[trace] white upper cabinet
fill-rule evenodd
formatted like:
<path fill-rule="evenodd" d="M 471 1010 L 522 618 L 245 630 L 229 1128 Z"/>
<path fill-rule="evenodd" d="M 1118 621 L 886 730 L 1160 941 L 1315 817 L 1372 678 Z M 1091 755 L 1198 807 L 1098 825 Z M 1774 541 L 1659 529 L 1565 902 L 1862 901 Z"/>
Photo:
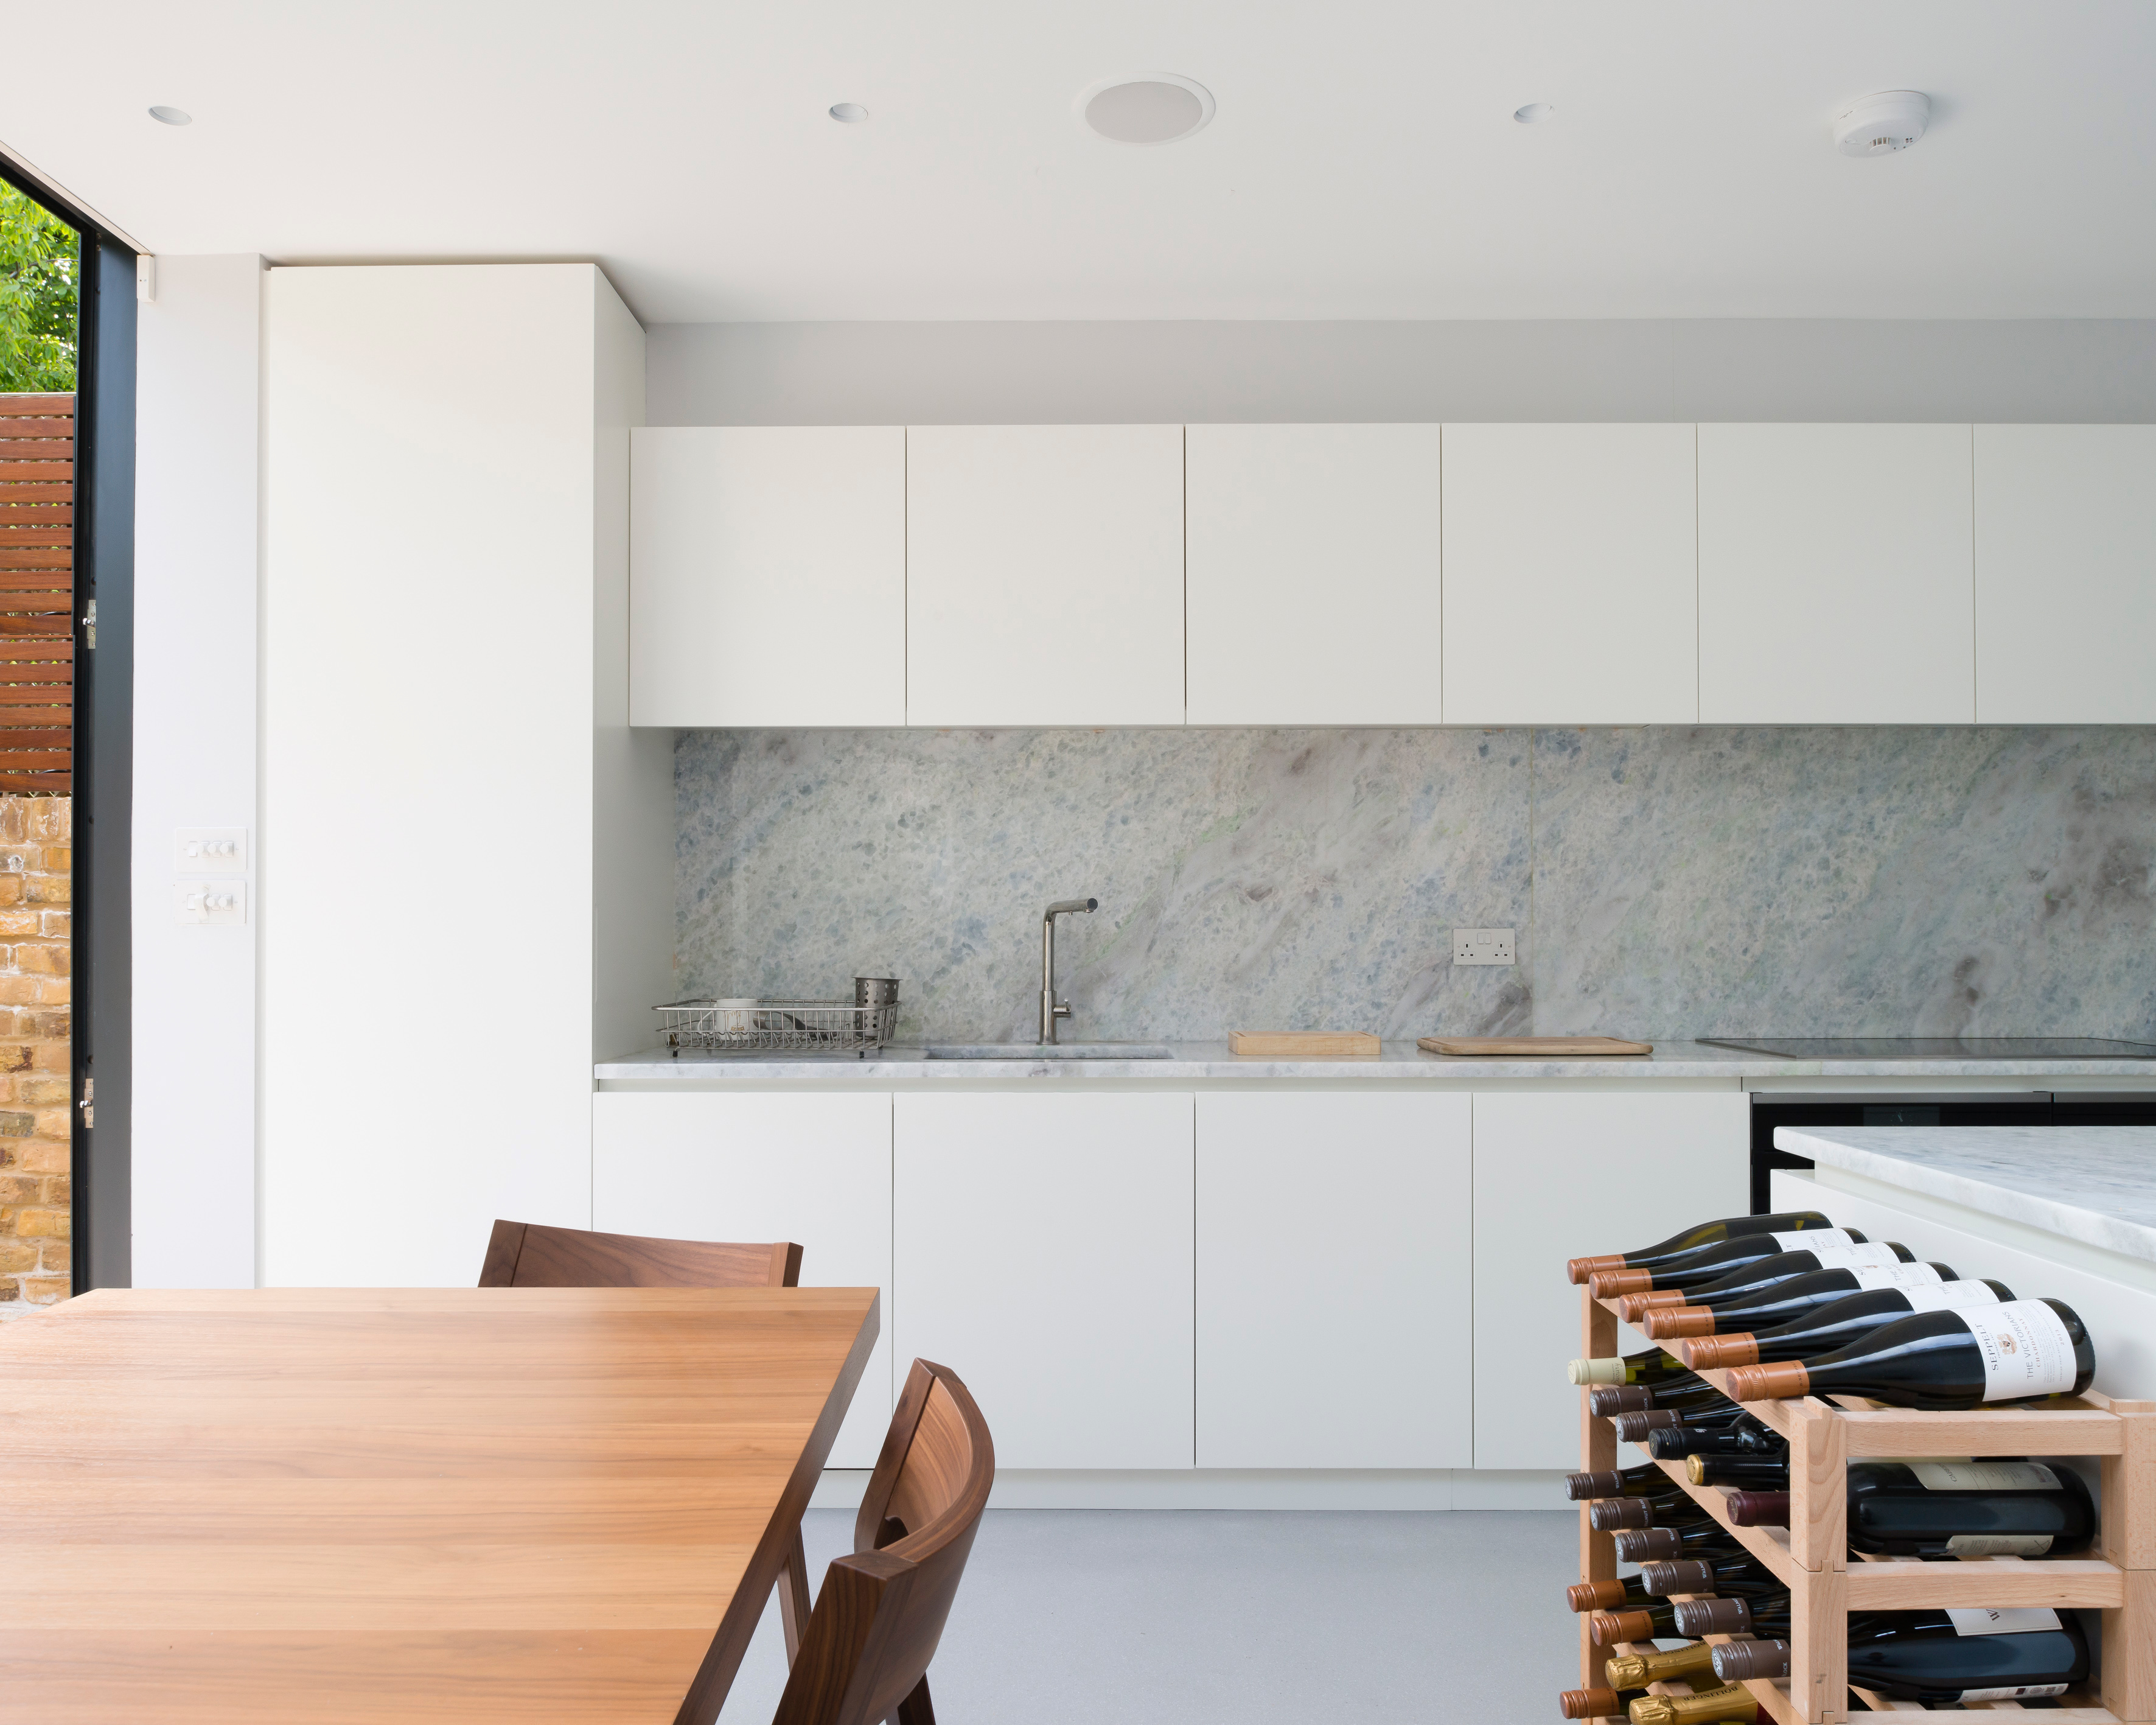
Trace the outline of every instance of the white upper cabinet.
<path fill-rule="evenodd" d="M 910 429 L 907 455 L 906 722 L 915 726 L 1179 726 L 1184 720 L 1183 428 L 1173 426 L 932 426 Z"/>
<path fill-rule="evenodd" d="M 1249 425 L 1188 427 L 1188 721 L 1194 724 L 1432 724 L 1440 721 L 1440 428 L 1435 425 Z"/>
<path fill-rule="evenodd" d="M 2156 425 L 1980 426 L 1975 429 L 1976 719 L 1997 723 L 2156 723 Z"/>
<path fill-rule="evenodd" d="M 1708 424 L 1698 427 L 1700 721 L 1707 723 L 1968 723 L 1975 718 L 1971 427 L 1944 424 Z"/>
<path fill-rule="evenodd" d="M 696 428 L 637 429 L 632 437 L 630 661 L 631 723 L 667 726 L 897 726 L 905 723 L 906 435 L 901 428 Z"/>
<path fill-rule="evenodd" d="M 1695 427 L 1690 424 L 1478 424 L 1444 426 L 1444 721 L 1455 725 L 1692 723 L 1699 718 Z"/>

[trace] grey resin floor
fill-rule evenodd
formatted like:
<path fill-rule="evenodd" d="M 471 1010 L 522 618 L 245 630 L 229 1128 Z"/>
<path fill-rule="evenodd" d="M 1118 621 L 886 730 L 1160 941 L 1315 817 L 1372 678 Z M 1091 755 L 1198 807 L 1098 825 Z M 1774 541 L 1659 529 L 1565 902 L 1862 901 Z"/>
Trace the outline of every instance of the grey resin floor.
<path fill-rule="evenodd" d="M 1576 1566 L 1577 1517 L 1551 1512 L 1307 1512 L 991 1510 L 985 1517 L 930 1678 L 939 1725 L 1303 1725 L 1322 1718 L 1379 1725 L 1557 1717 L 1556 1692 L 1577 1682 L 1577 1626 L 1563 1599 Z M 786 1676 L 778 1612 L 768 1608 L 723 1711 L 725 1725 L 763 1725 L 771 1719 Z M 828 1562 L 851 1548 L 851 1512 L 811 1512 L 803 1535 L 814 1587 Z"/>

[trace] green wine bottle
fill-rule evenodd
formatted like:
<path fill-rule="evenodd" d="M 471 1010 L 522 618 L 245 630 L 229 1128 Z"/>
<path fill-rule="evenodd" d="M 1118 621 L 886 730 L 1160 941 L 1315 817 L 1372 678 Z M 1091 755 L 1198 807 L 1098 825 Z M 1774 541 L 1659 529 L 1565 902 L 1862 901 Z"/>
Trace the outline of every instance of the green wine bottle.
<path fill-rule="evenodd" d="M 2086 1389 L 2094 1376 L 2094 1349 L 2085 1327 L 2071 1308 L 2055 1299 L 2044 1298 L 1919 1313 L 1891 1322 L 1843 1348 L 1809 1359 L 1735 1368 L 1727 1375 L 1732 1394 L 1743 1400 L 1835 1394 L 1866 1397 L 1892 1405 L 1932 1409 L 1950 1409 L 2026 1402 Z"/>

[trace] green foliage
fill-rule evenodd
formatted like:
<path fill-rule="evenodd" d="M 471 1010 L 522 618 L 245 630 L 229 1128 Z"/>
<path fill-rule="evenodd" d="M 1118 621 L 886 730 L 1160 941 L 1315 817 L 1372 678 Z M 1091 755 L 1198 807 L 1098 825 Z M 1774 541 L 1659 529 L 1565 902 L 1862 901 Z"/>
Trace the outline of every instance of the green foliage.
<path fill-rule="evenodd" d="M 0 182 L 0 392 L 69 392 L 75 389 L 79 293 L 79 244 L 75 231 L 11 186 Z"/>

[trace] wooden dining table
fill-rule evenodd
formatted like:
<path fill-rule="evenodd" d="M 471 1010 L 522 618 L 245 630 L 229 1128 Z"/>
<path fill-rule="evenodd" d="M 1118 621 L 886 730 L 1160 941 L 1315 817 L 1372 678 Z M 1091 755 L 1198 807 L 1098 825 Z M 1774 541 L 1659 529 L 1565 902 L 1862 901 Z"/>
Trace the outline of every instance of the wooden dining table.
<path fill-rule="evenodd" d="M 710 1724 L 720 1710 L 878 1333 L 875 1289 L 100 1290 L 0 1330 L 0 1717 L 53 1725 L 382 1725 Z"/>

